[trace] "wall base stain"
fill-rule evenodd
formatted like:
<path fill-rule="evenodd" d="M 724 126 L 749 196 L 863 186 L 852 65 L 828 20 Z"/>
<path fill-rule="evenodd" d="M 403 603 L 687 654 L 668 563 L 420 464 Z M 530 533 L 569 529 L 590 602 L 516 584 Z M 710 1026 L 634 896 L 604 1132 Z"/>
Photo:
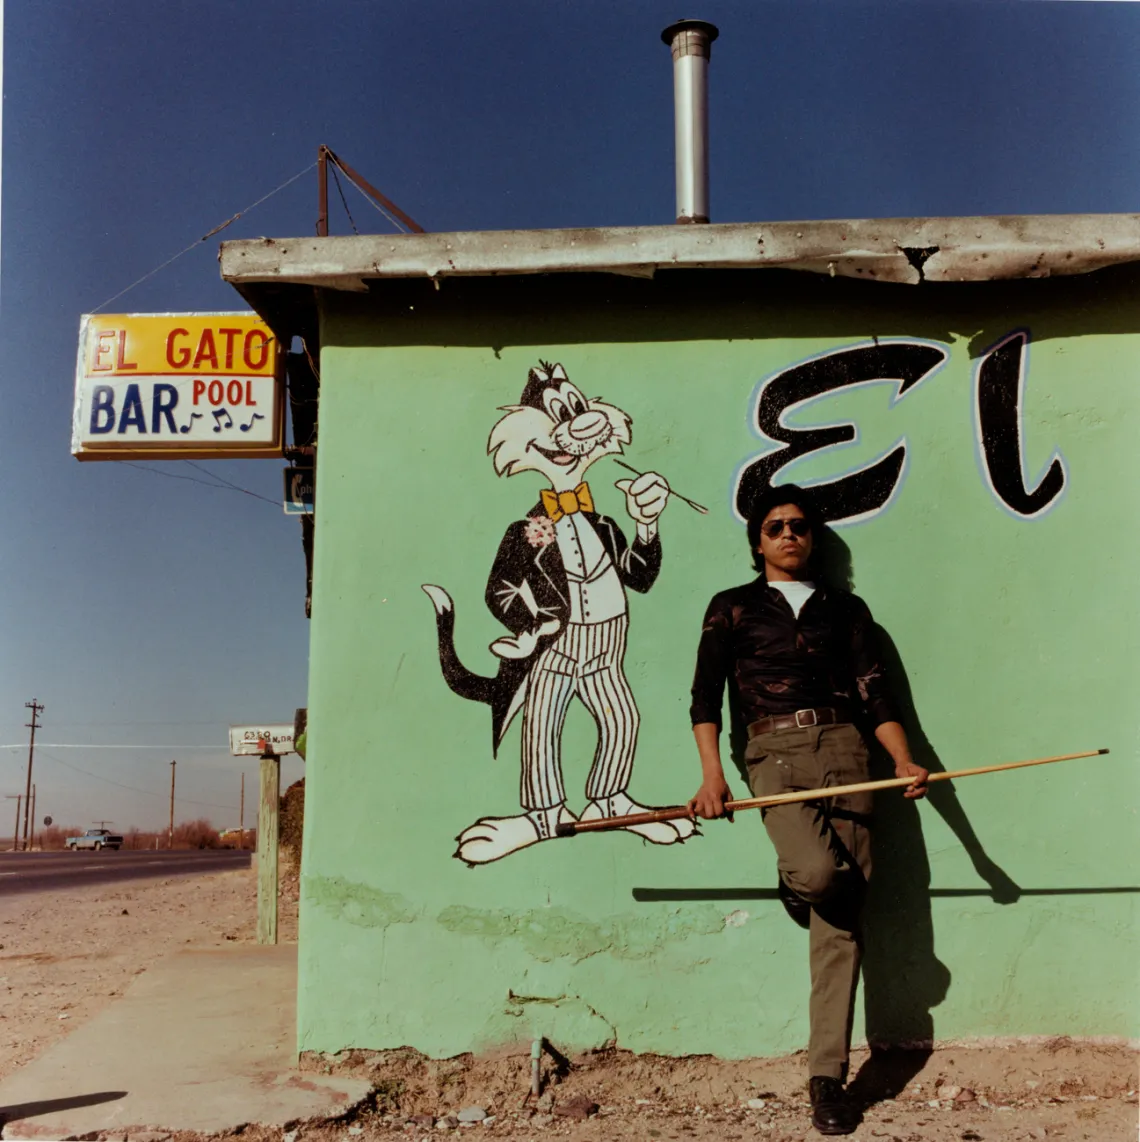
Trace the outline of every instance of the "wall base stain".
<path fill-rule="evenodd" d="M 393 924 L 412 923 L 421 915 L 404 896 L 338 877 L 307 876 L 302 878 L 302 894 L 308 902 L 337 918 L 359 927 L 383 929 Z"/>
<path fill-rule="evenodd" d="M 667 943 L 720 932 L 724 927 L 724 917 L 713 907 L 672 911 L 651 916 L 627 913 L 596 921 L 566 908 L 535 909 L 516 913 L 452 905 L 439 912 L 437 922 L 454 934 L 476 936 L 493 941 L 516 940 L 537 960 L 546 961 L 566 957 L 578 962 L 600 953 L 607 953 L 619 959 L 636 959 L 650 956 Z"/>

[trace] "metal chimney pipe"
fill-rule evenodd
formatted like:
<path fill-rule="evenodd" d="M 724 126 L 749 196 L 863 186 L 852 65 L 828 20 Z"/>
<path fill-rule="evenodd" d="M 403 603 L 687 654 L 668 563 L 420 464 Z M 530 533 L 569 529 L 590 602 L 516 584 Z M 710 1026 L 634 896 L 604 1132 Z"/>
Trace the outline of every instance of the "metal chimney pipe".
<path fill-rule="evenodd" d="M 680 20 L 662 31 L 662 39 L 671 49 L 674 67 L 674 83 L 677 223 L 709 223 L 708 163 L 708 70 L 712 43 L 720 33 L 714 24 L 698 20 Z"/>

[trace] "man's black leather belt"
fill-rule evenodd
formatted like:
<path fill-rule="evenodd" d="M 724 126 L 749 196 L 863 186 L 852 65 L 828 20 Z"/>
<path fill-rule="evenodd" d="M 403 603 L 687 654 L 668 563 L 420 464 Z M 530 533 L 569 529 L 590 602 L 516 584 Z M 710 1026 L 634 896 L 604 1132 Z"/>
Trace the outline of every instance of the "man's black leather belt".
<path fill-rule="evenodd" d="M 850 722 L 849 716 L 843 711 L 828 707 L 824 708 L 799 710 L 792 714 L 776 715 L 761 719 L 748 726 L 749 737 L 754 737 L 777 730 L 796 728 L 809 728 L 817 726 Z"/>

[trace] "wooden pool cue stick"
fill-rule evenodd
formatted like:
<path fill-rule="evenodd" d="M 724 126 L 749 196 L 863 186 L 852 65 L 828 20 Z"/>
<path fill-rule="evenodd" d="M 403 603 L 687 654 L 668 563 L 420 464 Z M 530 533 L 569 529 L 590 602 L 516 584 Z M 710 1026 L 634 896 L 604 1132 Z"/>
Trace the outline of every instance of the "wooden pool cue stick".
<path fill-rule="evenodd" d="M 895 788 L 904 788 L 914 783 L 912 777 L 896 777 L 841 786 L 835 786 L 725 802 L 725 810 L 729 813 L 745 810 Z M 561 824 L 556 827 L 556 836 L 572 836 L 581 833 L 622 828 L 630 825 L 673 820 L 691 817 L 686 805 L 667 808 L 624 816 Z M 1108 754 L 1108 748 L 1077 753 L 1006 763 L 961 770 L 931 773 L 928 778 L 929 783 Z"/>
<path fill-rule="evenodd" d="M 669 494 L 681 500 L 698 512 L 702 514 L 708 514 L 707 508 L 691 500 L 670 488 Z M 615 459 L 615 463 L 619 466 L 632 473 L 636 476 L 640 476 L 644 474 L 631 466 L 619 460 Z"/>

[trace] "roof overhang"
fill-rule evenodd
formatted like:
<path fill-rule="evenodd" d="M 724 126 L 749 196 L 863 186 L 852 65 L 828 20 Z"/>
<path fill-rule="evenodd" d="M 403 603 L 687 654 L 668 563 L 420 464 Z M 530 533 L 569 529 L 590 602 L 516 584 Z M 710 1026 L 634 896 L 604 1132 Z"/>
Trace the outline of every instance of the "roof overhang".
<path fill-rule="evenodd" d="M 294 284 L 334 290 L 367 291 L 370 282 L 383 280 L 593 272 L 648 277 L 669 269 L 791 269 L 851 278 L 897 283 L 990 281 L 1078 274 L 1140 259 L 1140 214 L 1116 215 L 1044 215 L 827 221 L 511 231 L 491 231 L 231 241 L 221 244 L 221 276 L 248 296 L 246 287 L 260 283 Z"/>

